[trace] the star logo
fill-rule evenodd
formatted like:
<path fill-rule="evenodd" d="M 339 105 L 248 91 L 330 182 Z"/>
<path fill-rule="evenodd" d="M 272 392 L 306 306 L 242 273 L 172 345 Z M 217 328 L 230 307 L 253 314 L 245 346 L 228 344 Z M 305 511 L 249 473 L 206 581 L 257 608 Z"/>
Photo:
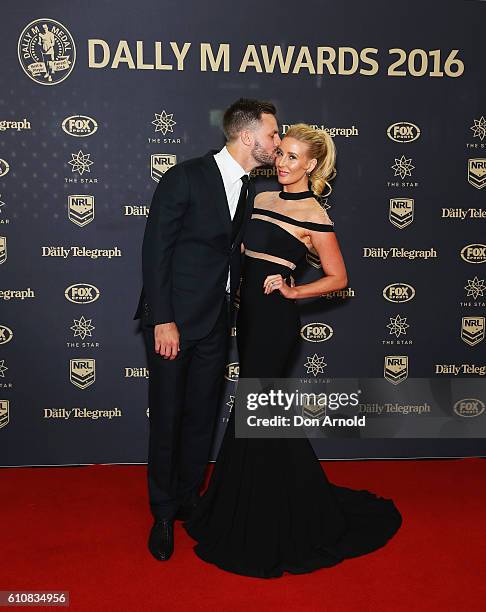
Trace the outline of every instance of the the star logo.
<path fill-rule="evenodd" d="M 479 279 L 476 275 L 472 280 L 468 278 L 467 284 L 464 288 L 467 292 L 467 297 L 473 297 L 473 299 L 477 299 L 479 296 L 483 297 L 486 287 L 484 279 Z"/>
<path fill-rule="evenodd" d="M 479 120 L 475 118 L 474 123 L 470 128 L 473 132 L 473 137 L 478 137 L 482 142 L 486 137 L 486 120 L 484 116 L 482 116 Z"/>
<path fill-rule="evenodd" d="M 320 373 L 324 372 L 324 369 L 327 364 L 324 361 L 324 357 L 318 356 L 316 352 L 312 357 L 310 356 L 307 357 L 307 362 L 303 365 L 307 370 L 307 374 L 312 373 L 315 377 Z"/>
<path fill-rule="evenodd" d="M 164 110 L 160 113 L 155 113 L 155 120 L 151 122 L 155 127 L 155 132 L 161 132 L 165 136 L 169 132 L 173 133 L 173 126 L 177 124 L 173 119 L 173 113 L 169 114 Z"/>
<path fill-rule="evenodd" d="M 1 360 L 0 361 L 0 377 L 5 378 L 5 373 L 8 369 L 8 368 L 5 364 L 5 360 L 3 359 Z"/>
<path fill-rule="evenodd" d="M 81 176 L 85 172 L 90 173 L 90 167 L 94 162 L 90 160 L 90 153 L 84 154 L 82 150 L 78 150 L 80 152 L 71 154 L 73 158 L 68 162 L 72 167 L 72 172 L 78 172 Z"/>
<path fill-rule="evenodd" d="M 92 335 L 91 331 L 95 329 L 95 327 L 91 325 L 92 319 L 86 319 L 83 315 L 79 320 L 74 319 L 74 325 L 69 328 L 74 331 L 74 337 L 80 337 L 83 341 L 87 336 L 91 337 Z"/>
<path fill-rule="evenodd" d="M 234 405 L 235 396 L 230 394 L 228 402 L 226 402 L 226 404 L 229 408 L 229 412 L 231 413 Z"/>
<path fill-rule="evenodd" d="M 394 176 L 400 176 L 403 180 L 407 176 L 411 176 L 411 171 L 416 167 L 411 164 L 412 158 L 407 159 L 403 154 L 399 159 L 395 158 L 395 164 L 391 167 L 394 171 Z"/>
<path fill-rule="evenodd" d="M 394 335 L 398 338 L 402 334 L 406 335 L 406 329 L 410 326 L 406 322 L 407 318 L 405 317 L 402 318 L 399 314 L 394 318 L 390 316 L 390 322 L 387 326 L 390 330 L 390 335 Z"/>
<path fill-rule="evenodd" d="M 0 200 L 0 208 L 6 204 L 4 202 Z M 1 195 L 0 193 L 0 197 L 1 199 Z"/>

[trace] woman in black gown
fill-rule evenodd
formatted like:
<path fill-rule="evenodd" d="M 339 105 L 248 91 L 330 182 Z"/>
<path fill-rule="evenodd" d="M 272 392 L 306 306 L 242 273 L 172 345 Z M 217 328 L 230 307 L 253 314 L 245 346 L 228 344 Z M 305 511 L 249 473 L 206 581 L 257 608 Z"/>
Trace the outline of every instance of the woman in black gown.
<path fill-rule="evenodd" d="M 354 490 L 329 483 L 307 438 L 249 439 L 235 437 L 234 415 L 232 411 L 209 485 L 190 520 L 184 523 L 187 532 L 198 542 L 194 550 L 200 558 L 225 570 L 244 575 L 267 578 L 281 576 L 283 572 L 303 573 L 334 565 L 345 559 L 365 554 L 382 547 L 401 526 L 401 516 L 393 502 L 365 490 Z M 331 220 L 313 195 L 321 193 L 335 173 L 335 150 L 333 141 L 327 133 L 299 123 L 290 128 L 277 151 L 276 165 L 283 190 L 279 192 L 265 192 L 257 196 L 245 241 L 245 263 L 237 325 L 240 377 L 255 378 L 286 377 L 293 350 L 299 339 L 300 319 L 296 300 L 320 295 L 345 287 L 347 283 L 346 272 Z M 311 247 L 318 253 L 326 276 L 314 282 L 293 287 L 286 280 Z M 309 179 L 314 191 L 307 190 Z"/>

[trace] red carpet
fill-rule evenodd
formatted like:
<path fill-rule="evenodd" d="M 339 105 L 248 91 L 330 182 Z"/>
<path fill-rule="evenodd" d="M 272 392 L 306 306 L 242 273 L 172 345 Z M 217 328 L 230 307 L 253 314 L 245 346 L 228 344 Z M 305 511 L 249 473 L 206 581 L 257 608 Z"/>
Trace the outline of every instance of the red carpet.
<path fill-rule="evenodd" d="M 486 604 L 486 534 L 485 519 L 486 497 L 486 461 L 479 459 L 457 460 L 324 462 L 326 472 L 331 481 L 346 486 L 369 489 L 385 497 L 392 497 L 403 516 L 403 527 L 387 546 L 369 555 L 346 561 L 334 567 L 299 576 L 288 575 L 272 580 L 241 577 L 224 572 L 199 560 L 192 551 L 192 542 L 178 522 L 176 530 L 176 549 L 171 561 L 163 563 L 153 560 L 145 546 L 151 522 L 146 496 L 145 466 L 96 466 L 73 468 L 8 468 L 0 471 L 1 489 L 2 562 L 0 572 L 0 590 L 70 590 L 71 610 L 95 611 L 182 610 L 251 611 L 259 610 L 343 611 L 484 611 Z"/>

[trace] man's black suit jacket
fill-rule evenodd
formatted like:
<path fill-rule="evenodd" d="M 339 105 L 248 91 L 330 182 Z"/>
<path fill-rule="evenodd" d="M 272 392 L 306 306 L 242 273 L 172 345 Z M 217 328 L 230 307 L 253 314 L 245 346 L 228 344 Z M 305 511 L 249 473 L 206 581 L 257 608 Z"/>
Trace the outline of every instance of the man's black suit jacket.
<path fill-rule="evenodd" d="M 212 329 L 220 312 L 226 289 L 228 270 L 230 266 L 230 293 L 233 300 L 240 281 L 241 269 L 241 241 L 253 207 L 254 187 L 250 181 L 244 219 L 235 241 L 231 244 L 232 223 L 222 177 L 212 152 L 202 157 L 191 159 L 178 164 L 168 170 L 161 179 L 153 197 L 143 239 L 142 256 L 143 287 L 134 319 L 141 318 L 148 325 L 175 321 L 182 336 L 188 339 L 204 338 Z"/>

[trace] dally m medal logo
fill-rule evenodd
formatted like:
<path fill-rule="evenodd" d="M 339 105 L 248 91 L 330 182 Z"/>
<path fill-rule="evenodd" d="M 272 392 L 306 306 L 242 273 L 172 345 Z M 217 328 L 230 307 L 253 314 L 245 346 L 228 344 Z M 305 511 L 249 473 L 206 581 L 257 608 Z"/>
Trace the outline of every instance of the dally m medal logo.
<path fill-rule="evenodd" d="M 486 158 L 478 158 L 474 159 L 468 159 L 468 182 L 474 187 L 478 189 L 483 189 L 486 185 Z"/>
<path fill-rule="evenodd" d="M 406 198 L 392 198 L 389 202 L 389 221 L 395 226 L 400 229 L 402 229 L 411 224 L 414 218 L 414 199 Z"/>
<path fill-rule="evenodd" d="M 82 389 L 84 389 L 91 385 L 95 382 L 95 359 L 70 359 L 70 380 L 72 384 Z"/>
<path fill-rule="evenodd" d="M 18 56 L 21 67 L 28 76 L 37 83 L 44 85 L 55 85 L 67 78 L 73 69 L 76 59 L 76 51 L 73 38 L 65 26 L 52 19 L 44 18 L 34 20 L 26 26 L 20 35 L 18 42 Z"/>
<path fill-rule="evenodd" d="M 162 177 L 169 168 L 173 166 L 177 163 L 176 155 L 168 154 L 151 154 L 151 177 L 154 181 L 159 182 Z"/>
<path fill-rule="evenodd" d="M 94 196 L 88 195 L 68 195 L 68 217 L 70 221 L 79 226 L 82 227 L 93 221 L 95 213 L 94 209 L 95 203 Z"/>
<path fill-rule="evenodd" d="M 2 428 L 9 424 L 9 400 L 0 400 L 0 428 Z"/>
<path fill-rule="evenodd" d="M 384 361 L 384 378 L 394 385 L 396 385 L 400 383 L 408 377 L 408 356 L 385 356 Z"/>
<path fill-rule="evenodd" d="M 0 264 L 3 264 L 7 259 L 7 238 L 3 236 L 0 236 Z"/>
<path fill-rule="evenodd" d="M 462 317 L 461 332 L 461 338 L 467 345 L 474 346 L 480 343 L 485 338 L 485 317 Z"/>

